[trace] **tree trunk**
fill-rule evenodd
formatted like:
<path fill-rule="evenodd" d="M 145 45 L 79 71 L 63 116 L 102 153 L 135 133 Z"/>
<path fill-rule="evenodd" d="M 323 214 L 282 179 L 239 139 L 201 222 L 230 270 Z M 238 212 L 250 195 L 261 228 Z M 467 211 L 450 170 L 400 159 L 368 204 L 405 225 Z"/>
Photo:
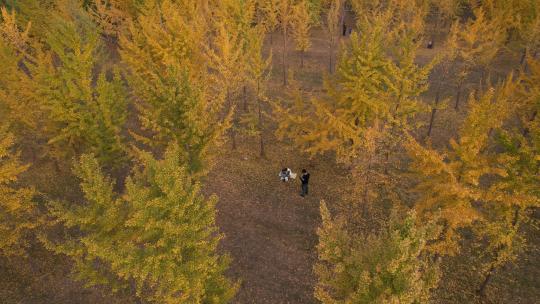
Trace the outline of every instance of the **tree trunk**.
<path fill-rule="evenodd" d="M 372 174 L 369 174 L 370 168 L 371 170 L 372 158 L 373 156 L 370 154 L 368 161 L 368 166 L 366 171 L 364 174 L 364 183 L 363 202 L 363 206 L 362 211 L 364 219 L 365 220 L 369 219 L 369 215 L 371 212 L 370 203 L 368 199 L 368 186 L 371 182 L 370 178 Z"/>
<path fill-rule="evenodd" d="M 438 12 L 436 17 L 435 20 L 435 24 L 434 29 L 432 32 L 430 41 L 431 41 L 432 43 L 433 49 L 435 44 L 436 35 L 438 32 L 441 16 L 440 12 Z"/>
<path fill-rule="evenodd" d="M 259 108 L 259 128 L 260 146 L 260 157 L 262 158 L 266 158 L 265 149 L 265 145 L 263 132 L 262 117 L 261 111 Z"/>
<path fill-rule="evenodd" d="M 283 30 L 283 56 L 282 60 L 283 66 L 283 85 L 286 86 L 287 84 L 287 57 L 287 31 L 285 27 Z"/>
<path fill-rule="evenodd" d="M 482 68 L 480 82 L 479 80 L 479 85 L 478 90 L 475 97 L 477 99 L 479 99 L 481 95 L 484 91 L 485 83 L 486 79 L 485 75 L 486 73 L 486 69 L 484 68 Z"/>
<path fill-rule="evenodd" d="M 260 96 L 260 85 L 258 82 L 257 87 L 257 92 L 258 112 L 258 125 L 260 140 L 260 157 L 264 158 L 266 157 L 265 152 L 264 140 L 263 133 L 262 109 L 262 104 Z"/>
<path fill-rule="evenodd" d="M 231 148 L 233 151 L 237 149 L 236 138 L 236 133 L 235 126 L 236 124 L 234 120 L 233 121 L 233 125 L 230 133 L 231 137 L 231 141 L 232 145 Z"/>
<path fill-rule="evenodd" d="M 440 100 L 440 92 L 442 84 L 442 81 L 440 81 L 437 87 L 435 100 L 433 109 L 432 110 L 429 124 L 427 136 L 429 138 L 431 135 L 434 122 L 436 113 L 437 111 L 437 106 Z"/>
<path fill-rule="evenodd" d="M 229 135 L 231 140 L 232 147 L 231 145 L 232 150 L 236 150 L 236 133 L 235 129 L 236 123 L 233 113 L 233 118 L 231 128 L 229 131 Z M 226 97 L 229 111 L 233 110 L 232 109 L 232 103 L 229 90 L 227 89 Z"/>
<path fill-rule="evenodd" d="M 530 130 L 528 126 L 526 124 L 522 132 L 522 135 L 525 137 L 527 137 L 530 132 Z M 529 122 L 530 122 L 534 121 L 536 117 L 538 112 L 536 111 L 534 111 L 530 119 L 529 118 Z"/>
<path fill-rule="evenodd" d="M 483 300 L 485 297 L 485 290 L 490 281 L 491 281 L 493 273 L 495 269 L 495 267 L 493 266 L 491 266 L 487 274 L 484 279 L 484 280 L 481 284 L 479 290 L 478 288 L 477 293 Z"/>
<path fill-rule="evenodd" d="M 340 9 L 341 13 L 339 27 L 340 29 L 344 29 L 345 25 L 345 5 L 344 1 L 341 1 L 341 7 Z M 343 36 L 347 35 L 346 34 L 346 30 L 345 28 L 345 33 L 343 33 Z"/>
<path fill-rule="evenodd" d="M 57 174 L 60 175 L 62 172 L 61 167 L 59 163 L 58 159 L 54 158 L 53 164 Z"/>
<path fill-rule="evenodd" d="M 520 67 L 521 65 L 522 69 L 524 69 L 526 64 L 526 58 L 528 53 L 528 49 L 526 46 L 523 50 L 523 51 L 520 61 Z"/>
<path fill-rule="evenodd" d="M 245 84 L 243 87 L 243 108 L 244 112 L 248 113 L 248 106 L 247 91 L 247 87 Z"/>
<path fill-rule="evenodd" d="M 329 74 L 332 74 L 333 70 L 333 39 L 331 36 L 329 43 Z"/>
<path fill-rule="evenodd" d="M 461 97 L 462 81 L 460 80 L 457 87 L 457 92 L 455 104 L 455 110 L 458 111 L 459 109 L 459 105 Z"/>

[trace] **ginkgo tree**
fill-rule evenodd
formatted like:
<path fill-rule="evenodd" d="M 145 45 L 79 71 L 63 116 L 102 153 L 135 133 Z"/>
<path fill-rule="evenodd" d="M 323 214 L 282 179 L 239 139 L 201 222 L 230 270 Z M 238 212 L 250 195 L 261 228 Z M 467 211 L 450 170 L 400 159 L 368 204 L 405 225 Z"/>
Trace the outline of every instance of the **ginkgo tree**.
<path fill-rule="evenodd" d="M 452 27 L 450 35 L 454 35 L 458 38 L 455 40 L 457 52 L 458 68 L 456 80 L 456 95 L 454 108 L 458 111 L 461 99 L 463 86 L 466 79 L 475 67 L 480 67 L 483 74 L 481 81 L 484 81 L 486 72 L 489 74 L 489 68 L 492 61 L 501 49 L 506 38 L 506 31 L 503 25 L 505 21 L 498 18 L 490 18 L 486 14 L 484 7 L 479 7 L 474 10 L 475 18 L 464 25 L 455 22 Z"/>
<path fill-rule="evenodd" d="M 509 80 L 498 88 L 489 90 L 478 100 L 471 96 L 471 108 L 467 117 L 460 129 L 458 139 L 450 141 L 450 150 L 442 154 L 435 150 L 428 147 L 423 147 L 411 138 L 406 146 L 411 162 L 409 169 L 418 182 L 414 191 L 419 195 L 414 205 L 420 218 L 432 218 L 435 213 L 440 215 L 439 219 L 443 228 L 439 240 L 431 245 L 433 251 L 438 255 L 456 254 L 460 251 L 458 243 L 460 236 L 457 230 L 463 227 L 470 227 L 473 222 L 480 219 L 481 215 L 473 203 L 480 200 L 487 191 L 480 186 L 480 178 L 489 174 L 500 174 L 500 170 L 491 165 L 485 151 L 490 145 L 491 139 L 491 133 L 500 128 L 509 115 L 508 106 L 515 84 Z"/>
<path fill-rule="evenodd" d="M 73 20 L 57 17 L 53 31 L 46 41 L 50 51 L 45 53 L 40 62 L 32 70 L 34 78 L 37 83 L 37 96 L 43 99 L 42 105 L 49 118 L 46 130 L 50 135 L 49 141 L 52 156 L 59 159 L 67 159 L 85 152 L 93 152 L 103 164 L 113 167 L 120 165 L 126 154 L 122 134 L 127 116 L 127 99 L 124 85 L 118 70 L 106 71 L 100 71 L 95 85 L 92 80 L 99 56 L 100 44 L 96 29 L 92 25 L 88 16 L 80 10 L 72 16 Z M 61 65 L 55 64 L 60 61 Z"/>
<path fill-rule="evenodd" d="M 270 45 L 273 46 L 273 40 L 274 33 L 277 28 L 279 24 L 278 13 L 278 4 L 280 0 L 259 0 L 258 6 L 263 16 L 263 20 L 262 23 L 265 27 L 266 31 L 269 35 L 270 41 Z"/>
<path fill-rule="evenodd" d="M 282 39 L 282 65 L 283 85 L 286 86 L 288 78 L 288 44 L 289 34 L 293 25 L 293 19 L 294 13 L 293 8 L 294 8 L 292 0 L 279 0 L 277 8 L 278 16 L 279 27 L 281 31 Z"/>
<path fill-rule="evenodd" d="M 125 34 L 120 36 L 121 56 L 128 69 L 127 78 L 133 93 L 142 128 L 151 133 L 150 137 L 131 132 L 135 137 L 146 144 L 163 148 L 172 142 L 182 146 L 185 163 L 193 175 L 204 174 L 211 165 L 213 148 L 221 143 L 220 139 L 228 125 L 228 118 L 220 119 L 219 114 L 223 106 L 224 96 L 211 92 L 205 49 L 202 45 L 208 28 L 204 26 L 205 20 L 200 13 L 202 3 L 192 3 L 166 1 L 148 1 L 144 9 Z"/>
<path fill-rule="evenodd" d="M 75 233 L 67 233 L 63 239 L 52 236 L 41 236 L 47 248 L 70 257 L 74 262 L 73 270 L 77 278 L 92 286 L 105 284 L 115 292 L 122 291 L 134 292 L 139 299 L 153 303 L 226 303 L 233 297 L 237 286 L 223 276 L 228 264 L 227 256 L 217 254 L 216 247 L 221 237 L 215 225 L 215 205 L 217 200 L 216 196 L 206 197 L 201 194 L 201 184 L 195 182 L 184 162 L 184 154 L 177 145 L 172 145 L 161 160 L 156 159 L 148 152 L 136 151 L 136 165 L 125 182 L 123 193 L 115 192 L 115 182 L 104 174 L 97 160 L 91 155 L 83 155 L 74 167 L 74 172 L 80 180 L 85 200 L 79 204 L 69 204 L 59 201 L 50 203 L 51 215 L 56 223 L 61 223 Z"/>
<path fill-rule="evenodd" d="M 87 14 L 75 5 L 66 5 L 62 11 L 52 14 L 48 36 L 28 40 L 28 30 L 18 34 L 14 22 L 14 15 L 7 16 L 3 24 L 2 46 L 6 61 L 6 68 L 11 68 L 12 73 L 4 88 L 3 99 L 11 109 L 11 117 L 18 120 L 17 124 L 26 123 L 29 127 L 40 125 L 38 137 L 45 137 L 48 142 L 47 154 L 58 162 L 63 161 L 84 152 L 93 152 L 105 166 L 116 167 L 126 158 L 122 134 L 126 117 L 127 105 L 125 89 L 118 71 L 112 70 L 98 69 L 98 61 L 105 57 L 100 55 L 100 46 L 99 35 Z M 97 73 L 97 82 L 93 82 Z"/>
<path fill-rule="evenodd" d="M 293 7 L 294 14 L 293 19 L 292 33 L 295 40 L 296 46 L 296 50 L 300 52 L 301 69 L 304 67 L 304 60 L 305 54 L 311 46 L 310 35 L 311 21 L 312 23 L 311 17 L 309 14 L 309 8 L 306 0 L 301 1 Z"/>
<path fill-rule="evenodd" d="M 124 31 L 129 18 L 135 17 L 136 11 L 136 2 L 132 1 L 118 0 L 96 0 L 88 9 L 92 17 L 101 29 L 102 33 L 108 37 L 115 39 L 117 39 L 120 32 Z"/>
<path fill-rule="evenodd" d="M 244 112 L 248 112 L 248 85 L 249 79 L 248 62 L 250 42 L 253 36 L 261 33 L 253 27 L 256 17 L 255 0 L 229 0 L 227 1 L 221 1 L 216 13 L 218 21 L 220 27 L 224 26 L 227 32 L 233 36 L 237 36 L 238 41 L 233 42 L 235 47 L 241 52 L 239 57 L 238 68 L 244 68 L 239 71 L 238 75 L 241 79 L 242 99 L 242 108 Z M 214 43 L 219 47 L 220 41 Z"/>
<path fill-rule="evenodd" d="M 530 73 L 521 75 L 519 83 L 514 92 L 514 103 L 508 106 L 508 113 L 519 118 L 519 126 L 515 128 L 504 128 L 496 133 L 495 142 L 499 150 L 493 152 L 493 166 L 501 172 L 496 180 L 490 186 L 483 199 L 489 204 L 484 213 L 485 220 L 477 229 L 477 233 L 488 241 L 486 253 L 488 260 L 482 267 L 482 280 L 477 290 L 478 296 L 486 298 L 486 288 L 498 270 L 517 259 L 519 255 L 527 248 L 527 241 L 522 229 L 523 225 L 531 220 L 532 210 L 540 206 L 540 191 L 538 190 L 540 161 L 540 121 L 538 117 L 540 92 L 540 62 L 529 60 Z"/>
<path fill-rule="evenodd" d="M 449 31 L 451 26 L 457 17 L 460 12 L 462 3 L 457 0 L 430 0 L 429 3 L 431 9 L 432 9 L 435 21 L 433 25 L 432 34 L 430 38 L 431 42 L 435 45 L 436 39 L 441 33 L 446 34 L 446 31 Z"/>
<path fill-rule="evenodd" d="M 521 44 L 523 47 L 522 55 L 519 63 L 523 66 L 527 63 L 528 56 L 535 57 L 540 50 L 540 4 L 536 1 L 523 1 L 519 3 L 525 7 L 518 11 L 519 20 L 517 21 L 518 25 L 517 27 L 519 32 Z"/>
<path fill-rule="evenodd" d="M 304 151 L 315 154 L 327 151 L 336 151 L 339 158 L 349 153 L 356 155 L 356 145 L 361 145 L 361 134 L 376 121 L 390 125 L 397 124 L 401 126 L 413 125 L 410 120 L 416 114 L 425 110 L 417 97 L 427 89 L 427 79 L 429 72 L 433 66 L 433 62 L 422 67 L 418 66 L 414 61 L 417 45 L 413 43 L 413 37 L 408 35 L 399 37 L 399 42 L 395 41 L 396 34 L 387 26 L 392 15 L 388 13 L 375 15 L 366 21 L 360 34 L 353 33 L 349 42 L 340 59 L 336 75 L 325 82 L 327 93 L 324 98 L 314 98 L 301 107 L 311 106 L 311 112 L 318 118 L 306 121 L 298 116 L 305 116 L 306 109 L 298 109 L 294 107 L 277 107 L 276 111 L 281 118 L 278 130 L 278 135 L 291 138 Z M 400 47 L 399 53 L 392 54 L 388 52 L 390 43 Z M 398 63 L 393 59 L 398 58 Z"/>
<path fill-rule="evenodd" d="M 324 27 L 327 36 L 328 52 L 328 71 L 331 75 L 334 71 L 334 56 L 338 38 L 339 36 L 339 27 L 340 15 L 342 11 L 343 0 L 331 0 L 329 9 L 328 9 L 326 17 L 326 21 Z"/>
<path fill-rule="evenodd" d="M 221 2 L 217 9 L 217 33 L 214 39 L 214 47 L 209 50 L 210 68 L 216 72 L 212 77 L 215 83 L 216 92 L 225 90 L 226 100 L 226 105 L 232 116 L 232 124 L 229 132 L 233 150 L 237 147 L 236 135 L 240 132 L 245 132 L 244 125 L 240 120 L 244 117 L 251 115 L 250 110 L 249 93 L 252 81 L 250 67 L 251 51 L 253 41 L 261 38 L 256 36 L 260 35 L 264 38 L 264 25 L 252 26 L 255 19 L 255 1 L 247 1 L 231 0 Z"/>
<path fill-rule="evenodd" d="M 14 136 L 7 131 L 7 125 L 0 126 L 0 196 L 2 199 L 0 201 L 0 254 L 7 255 L 19 255 L 24 254 L 26 249 L 30 243 L 30 233 L 40 225 L 36 204 L 32 201 L 35 191 L 30 187 L 25 187 L 17 184 L 20 175 L 27 170 L 29 166 L 21 163 L 19 155 L 14 149 L 13 145 L 15 140 Z"/>
<path fill-rule="evenodd" d="M 242 74 L 246 71 L 242 66 L 245 54 L 242 48 L 242 42 L 238 32 L 229 30 L 223 22 L 218 26 L 218 32 L 215 38 L 216 48 L 208 51 L 208 56 L 210 60 L 211 67 L 216 73 L 211 76 L 216 93 L 223 92 L 225 95 L 225 107 L 233 117 L 231 126 L 229 132 L 232 148 L 233 150 L 237 148 L 237 141 L 236 137 L 239 128 L 236 112 L 239 103 L 237 97 L 242 82 L 244 78 Z"/>
<path fill-rule="evenodd" d="M 452 73 L 456 71 L 458 51 L 457 39 L 458 39 L 456 31 L 451 31 L 447 38 L 445 45 L 445 49 L 441 51 L 437 67 L 438 73 L 439 74 L 435 81 L 435 97 L 431 112 L 427 134 L 427 138 L 431 137 L 436 116 L 438 110 L 446 106 L 446 100 L 442 96 L 443 87 Z"/>
<path fill-rule="evenodd" d="M 416 223 L 416 217 L 414 212 L 409 212 L 404 216 L 398 216 L 396 210 L 380 233 L 375 235 L 358 235 L 348 230 L 343 218 L 333 218 L 323 200 L 321 206 L 322 226 L 318 229 L 319 243 L 317 247 L 319 259 L 314 269 L 319 278 L 315 291 L 315 297 L 324 304 L 340 303 L 427 303 L 430 298 L 430 291 L 437 286 L 440 276 L 437 264 L 431 263 L 426 252 L 426 245 L 433 237 L 434 228 L 432 223 L 418 229 Z"/>
<path fill-rule="evenodd" d="M 0 38 L 0 72 L 3 76 L 0 80 L 0 118 L 4 123 L 9 124 L 12 130 L 31 129 L 35 129 L 40 120 L 39 105 L 33 94 L 35 87 L 34 83 L 29 75 L 23 68 L 28 66 L 35 58 L 30 52 L 32 45 L 30 37 L 31 23 L 22 28 L 18 24 L 17 16 L 14 11 L 9 12 L 5 7 L 1 7 Z"/>
<path fill-rule="evenodd" d="M 259 137 L 259 155 L 266 158 L 265 147 L 265 126 L 264 122 L 267 115 L 263 107 L 270 101 L 267 92 L 267 88 L 271 72 L 272 54 L 265 59 L 263 54 L 264 32 L 264 27 L 258 27 L 254 29 L 255 34 L 251 36 L 248 57 L 248 65 L 249 79 L 251 79 L 251 85 L 255 91 L 256 107 L 256 112 L 251 111 L 246 113 L 242 116 L 242 123 L 244 126 L 244 131 L 249 135 L 254 135 Z"/>

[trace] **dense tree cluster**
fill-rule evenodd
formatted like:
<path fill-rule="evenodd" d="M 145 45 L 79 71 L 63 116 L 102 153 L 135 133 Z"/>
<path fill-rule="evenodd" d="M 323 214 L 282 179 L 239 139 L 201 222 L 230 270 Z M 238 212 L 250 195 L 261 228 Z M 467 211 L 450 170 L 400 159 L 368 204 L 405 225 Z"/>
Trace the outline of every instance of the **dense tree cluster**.
<path fill-rule="evenodd" d="M 476 299 L 487 301 L 486 290 L 494 276 L 509 263 L 516 263 L 529 244 L 526 236 L 540 204 L 540 25 L 540 2 L 533 0 L 46 0 L 0 1 L 0 255 L 25 257 L 34 246 L 69 258 L 75 278 L 87 284 L 146 303 L 230 303 L 240 285 L 225 275 L 231 258 L 217 247 L 222 237 L 216 223 L 216 195 L 206 196 L 201 190 L 220 150 L 238 148 L 240 136 L 257 138 L 261 158 L 273 130 L 277 138 L 291 142 L 301 152 L 312 156 L 327 154 L 346 167 L 355 187 L 343 201 L 349 213 L 321 202 L 316 286 L 313 294 L 321 303 L 428 303 L 445 275 L 441 265 L 467 247 L 481 248 L 483 254 L 477 261 Z M 319 94 L 307 95 L 293 72 L 305 71 L 313 44 L 313 29 L 324 32 L 324 81 Z M 441 111 L 453 112 L 457 131 L 441 144 L 433 143 Z M 512 72 L 498 70 L 495 63 L 501 54 L 518 60 Z M 438 53 L 422 64 L 419 59 L 428 40 Z M 343 31 L 346 14 L 355 18 L 354 32 Z M 270 82 L 284 91 L 279 97 L 270 94 Z M 299 64 L 294 66 L 293 51 L 298 52 Z"/>

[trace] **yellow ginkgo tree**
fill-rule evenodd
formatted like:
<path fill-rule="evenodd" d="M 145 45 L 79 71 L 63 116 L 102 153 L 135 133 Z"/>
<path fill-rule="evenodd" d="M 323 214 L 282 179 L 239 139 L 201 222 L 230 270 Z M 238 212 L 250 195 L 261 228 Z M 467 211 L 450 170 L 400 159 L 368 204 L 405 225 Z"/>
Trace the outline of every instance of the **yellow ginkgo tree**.
<path fill-rule="evenodd" d="M 122 193 L 115 192 L 115 181 L 104 174 L 97 160 L 91 155 L 83 155 L 73 168 L 74 172 L 79 180 L 84 197 L 84 204 L 50 202 L 50 213 L 55 222 L 70 228 L 63 236 L 45 236 L 41 238 L 47 248 L 71 258 L 74 262 L 73 271 L 78 279 L 90 286 L 105 286 L 115 292 L 130 291 L 143 301 L 151 303 L 228 303 L 238 287 L 223 275 L 229 263 L 227 255 L 217 255 L 217 245 L 221 237 L 215 224 L 215 207 L 217 196 L 205 197 L 201 192 L 201 184 L 195 181 L 184 163 L 184 153 L 178 145 L 173 144 L 165 153 L 163 159 L 156 159 L 149 152 L 136 151 L 136 165 L 125 182 Z"/>
<path fill-rule="evenodd" d="M 464 25 L 460 25 L 457 21 L 452 27 L 450 35 L 454 35 L 458 38 L 455 39 L 457 54 L 456 60 L 458 69 L 456 77 L 456 95 L 454 108 L 458 111 L 462 95 L 463 86 L 469 74 L 477 67 L 481 68 L 483 74 L 481 81 L 485 80 L 486 70 L 489 76 L 489 69 L 492 61 L 502 48 L 506 38 L 506 31 L 503 25 L 505 21 L 498 18 L 490 18 L 486 13 L 483 7 L 479 7 L 474 10 L 475 18 L 469 21 Z"/>
<path fill-rule="evenodd" d="M 28 187 L 24 187 L 18 184 L 19 175 L 26 171 L 29 166 L 21 164 L 19 158 L 19 154 L 15 152 L 13 146 L 15 137 L 7 131 L 7 127 L 3 125 L 0 129 L 0 198 L 0 239 L 0 254 L 7 255 L 17 255 L 24 254 L 26 248 L 30 243 L 31 238 L 30 233 L 40 224 L 36 206 L 32 199 L 34 195 L 34 190 Z"/>
<path fill-rule="evenodd" d="M 310 35 L 311 22 L 311 17 L 309 13 L 309 8 L 306 0 L 304 0 L 294 6 L 293 11 L 294 9 L 292 32 L 295 40 L 296 46 L 296 50 L 300 52 L 300 56 L 301 68 L 305 67 L 304 66 L 304 60 L 305 54 L 311 46 Z"/>
<path fill-rule="evenodd" d="M 431 148 L 421 146 L 411 137 L 406 147 L 411 163 L 408 169 L 417 180 L 417 184 L 414 192 L 418 194 L 415 206 L 420 218 L 430 219 L 438 215 L 443 228 L 438 242 L 434 242 L 431 249 L 438 255 L 453 254 L 460 252 L 458 243 L 460 236 L 457 230 L 463 227 L 470 227 L 474 221 L 479 220 L 482 216 L 478 209 L 474 207 L 474 203 L 482 199 L 487 190 L 480 185 L 480 179 L 485 176 L 502 174 L 491 163 L 491 158 L 486 152 L 491 146 L 493 132 L 501 127 L 510 114 L 508 107 L 515 84 L 509 79 L 505 84 L 495 89 L 491 89 L 478 100 L 471 96 L 471 108 L 460 130 L 458 139 L 450 141 L 450 150 L 441 153 Z"/>
<path fill-rule="evenodd" d="M 131 132 L 135 137 L 145 144 L 163 149 L 172 142 L 182 147 L 185 163 L 191 173 L 197 175 L 204 174 L 212 163 L 212 156 L 216 146 L 220 145 L 222 136 L 228 125 L 228 118 L 220 119 L 219 114 L 223 106 L 224 94 L 216 94 L 211 87 L 206 49 L 204 45 L 207 32 L 210 28 L 206 26 L 206 19 L 201 13 L 203 3 L 172 1 L 148 1 L 135 21 L 130 24 L 125 34 L 120 36 L 121 57 L 127 69 L 127 79 L 130 85 L 142 128 L 147 131 L 149 136 L 143 136 L 135 132 Z"/>

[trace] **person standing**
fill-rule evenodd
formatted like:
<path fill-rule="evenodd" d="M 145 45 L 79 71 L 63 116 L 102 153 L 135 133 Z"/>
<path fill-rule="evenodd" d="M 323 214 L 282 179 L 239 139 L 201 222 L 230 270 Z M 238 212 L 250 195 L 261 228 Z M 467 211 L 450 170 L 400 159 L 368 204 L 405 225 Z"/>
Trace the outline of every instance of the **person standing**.
<path fill-rule="evenodd" d="M 300 177 L 301 183 L 301 196 L 304 197 L 308 194 L 308 187 L 310 175 L 306 170 L 307 169 L 302 169 L 302 173 Z"/>

